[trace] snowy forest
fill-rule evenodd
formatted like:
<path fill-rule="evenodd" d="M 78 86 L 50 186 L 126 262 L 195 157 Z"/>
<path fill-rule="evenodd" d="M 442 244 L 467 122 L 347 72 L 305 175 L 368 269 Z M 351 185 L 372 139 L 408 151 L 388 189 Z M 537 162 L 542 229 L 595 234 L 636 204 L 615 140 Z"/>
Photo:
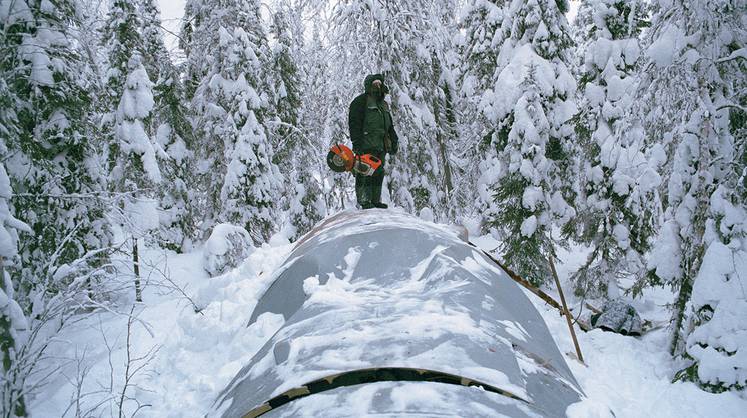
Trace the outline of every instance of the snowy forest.
<path fill-rule="evenodd" d="M 747 408 L 747 6 L 746 0 L 383 0 L 187 0 L 177 31 L 164 28 L 157 0 L 0 0 L 0 293 L 0 416 L 202 416 L 215 394 L 241 366 L 240 349 L 252 353 L 276 325 L 246 328 L 253 302 L 293 243 L 329 215 L 356 208 L 353 176 L 331 172 L 324 161 L 331 144 L 350 144 L 347 109 L 367 74 L 384 73 L 400 150 L 387 161 L 383 198 L 391 208 L 442 224 L 457 224 L 495 244 L 489 250 L 537 287 L 553 290 L 547 259 L 557 259 L 569 299 L 578 307 L 620 298 L 636 302 L 656 293 L 658 302 L 640 302 L 664 325 L 640 344 L 655 357 L 659 391 L 680 387 L 671 404 L 711 406 L 698 416 L 729 416 Z M 619 340 L 582 336 L 588 351 L 608 341 L 610 353 Z M 628 411 L 620 416 L 671 416 L 663 413 Z M 599 405 L 609 397 L 584 387 Z M 645 366 L 613 364 L 606 369 Z"/>

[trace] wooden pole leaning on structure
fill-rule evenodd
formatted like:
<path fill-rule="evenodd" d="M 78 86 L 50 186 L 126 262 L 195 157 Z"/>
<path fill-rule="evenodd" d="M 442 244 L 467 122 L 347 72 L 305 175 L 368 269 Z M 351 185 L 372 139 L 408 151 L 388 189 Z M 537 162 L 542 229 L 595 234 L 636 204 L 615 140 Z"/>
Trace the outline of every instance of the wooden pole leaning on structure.
<path fill-rule="evenodd" d="M 470 245 L 481 250 L 483 254 L 504 270 L 512 280 L 518 283 L 550 305 L 559 310 L 561 315 L 566 317 L 566 318 L 575 347 L 578 359 L 585 364 L 583 358 L 577 338 L 574 331 L 570 313 L 567 307 L 564 296 L 554 264 L 551 256 L 549 262 L 554 279 L 558 289 L 562 304 L 558 302 L 549 295 L 536 287 L 513 271 L 496 258 L 486 251 L 479 248 L 474 243 L 467 241 Z M 589 331 L 582 325 L 579 321 L 579 327 L 585 331 Z M 598 311 L 595 307 L 593 310 Z"/>
<path fill-rule="evenodd" d="M 565 315 L 565 312 L 560 304 L 549 295 L 531 284 L 531 283 L 520 276 L 505 265 L 499 260 L 486 251 L 481 249 L 480 249 L 484 255 L 485 255 L 507 273 L 511 279 L 515 281 L 547 303 L 560 311 L 561 315 Z M 474 243 L 468 242 L 472 246 L 479 249 Z"/>
<path fill-rule="evenodd" d="M 559 294 L 566 319 L 579 361 L 584 362 L 580 347 L 575 332 L 567 306 L 557 273 L 555 267 L 553 260 L 553 256 L 551 254 L 548 259 L 551 269 Z"/>

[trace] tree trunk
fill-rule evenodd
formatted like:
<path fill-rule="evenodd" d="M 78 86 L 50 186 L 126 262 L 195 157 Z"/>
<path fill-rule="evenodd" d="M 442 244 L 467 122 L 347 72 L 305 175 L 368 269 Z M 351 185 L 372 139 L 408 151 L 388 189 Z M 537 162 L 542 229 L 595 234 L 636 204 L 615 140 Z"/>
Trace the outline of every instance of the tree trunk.
<path fill-rule="evenodd" d="M 132 250 L 133 268 L 135 277 L 134 281 L 135 289 L 135 302 L 142 302 L 142 292 L 140 280 L 139 256 L 138 251 L 138 240 L 133 235 L 133 252 Z"/>

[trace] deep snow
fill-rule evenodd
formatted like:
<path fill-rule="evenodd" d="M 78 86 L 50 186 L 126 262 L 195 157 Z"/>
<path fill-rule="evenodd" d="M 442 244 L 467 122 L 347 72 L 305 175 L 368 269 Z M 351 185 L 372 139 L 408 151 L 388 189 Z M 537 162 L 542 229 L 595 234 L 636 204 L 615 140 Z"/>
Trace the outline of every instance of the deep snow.
<path fill-rule="evenodd" d="M 258 299 L 271 283 L 274 271 L 282 262 L 293 246 L 281 237 L 274 237 L 271 243 L 258 248 L 237 268 L 217 277 L 209 278 L 202 265 L 202 249 L 183 255 L 152 249 L 144 251 L 144 277 L 149 277 L 144 290 L 144 303 L 135 306 L 132 339 L 133 359 L 151 353 L 146 359 L 135 362 L 134 366 L 141 366 L 126 394 L 128 398 L 137 398 L 142 407 L 136 416 L 169 417 L 201 417 L 207 411 L 218 393 L 282 323 L 282 315 L 263 314 L 253 326 L 246 326 Z M 527 292 L 528 296 L 542 315 L 567 362 L 588 397 L 585 401 L 571 406 L 567 412 L 572 417 L 608 417 L 610 408 L 618 418 L 659 417 L 740 417 L 747 411 L 747 401 L 734 393 L 710 394 L 691 383 L 670 383 L 676 365 L 667 352 L 667 329 L 661 328 L 638 338 L 628 337 L 596 330 L 586 333 L 577 330 L 586 366 L 576 360 L 565 320 L 551 307 Z M 103 310 L 67 328 L 49 350 L 62 367 L 32 402 L 32 411 L 36 417 L 76 416 L 76 406 L 84 416 L 115 416 L 124 381 L 128 316 L 131 300 L 119 300 L 117 312 Z M 651 289 L 633 303 L 645 320 L 665 320 L 668 316 L 664 307 L 673 297 L 664 289 Z M 560 255 L 558 269 L 562 280 L 584 260 L 584 248 L 575 248 Z M 492 251 L 499 243 L 487 236 L 472 239 L 483 248 Z M 127 417 L 137 408 L 137 401 L 125 400 Z M 197 314 L 191 302 L 163 276 L 183 290 L 200 310 Z M 566 295 L 572 304 L 577 303 L 567 288 Z M 83 377 L 80 392 L 75 386 Z"/>

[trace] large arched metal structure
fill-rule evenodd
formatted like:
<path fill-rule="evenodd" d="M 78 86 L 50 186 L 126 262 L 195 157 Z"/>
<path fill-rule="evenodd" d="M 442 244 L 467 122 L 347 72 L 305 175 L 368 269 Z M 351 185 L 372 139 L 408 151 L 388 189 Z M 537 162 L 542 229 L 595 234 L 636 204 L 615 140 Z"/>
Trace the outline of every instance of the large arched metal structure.
<path fill-rule="evenodd" d="M 234 417 L 362 416 L 563 417 L 568 406 L 579 401 L 582 393 L 538 312 L 517 285 L 482 253 L 459 238 L 455 231 L 402 213 L 379 210 L 343 212 L 325 220 L 298 243 L 253 311 L 250 322 L 267 311 L 285 316 L 285 323 L 218 396 L 211 416 Z"/>

